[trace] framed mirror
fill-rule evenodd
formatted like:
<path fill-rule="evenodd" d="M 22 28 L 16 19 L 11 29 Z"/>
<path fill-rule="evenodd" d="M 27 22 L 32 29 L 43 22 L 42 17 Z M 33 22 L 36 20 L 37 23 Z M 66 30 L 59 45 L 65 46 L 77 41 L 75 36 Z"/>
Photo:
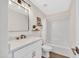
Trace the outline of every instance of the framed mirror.
<path fill-rule="evenodd" d="M 29 10 L 24 8 L 24 7 L 17 5 L 17 4 L 12 2 L 12 5 L 9 4 L 8 7 L 8 31 L 11 32 L 20 32 L 29 31 Z"/>

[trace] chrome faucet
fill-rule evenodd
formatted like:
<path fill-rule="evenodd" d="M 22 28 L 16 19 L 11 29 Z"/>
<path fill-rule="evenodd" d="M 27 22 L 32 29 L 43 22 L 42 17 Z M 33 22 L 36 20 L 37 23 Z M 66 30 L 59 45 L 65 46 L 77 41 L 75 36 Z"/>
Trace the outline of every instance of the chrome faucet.
<path fill-rule="evenodd" d="M 20 35 L 21 36 L 15 38 L 18 40 L 21 39 L 25 39 L 26 37 L 26 35 L 22 35 L 24 34 Z"/>
<path fill-rule="evenodd" d="M 26 37 L 26 35 L 20 35 L 21 40 L 22 39 L 25 39 Z"/>

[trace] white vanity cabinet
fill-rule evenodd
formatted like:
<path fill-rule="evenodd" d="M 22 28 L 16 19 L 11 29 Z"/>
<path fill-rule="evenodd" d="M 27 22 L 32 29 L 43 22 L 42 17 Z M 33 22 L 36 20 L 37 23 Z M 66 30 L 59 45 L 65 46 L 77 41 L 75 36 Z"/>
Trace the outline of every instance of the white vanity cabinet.
<path fill-rule="evenodd" d="M 15 58 L 41 58 L 42 54 L 41 45 L 42 47 L 41 43 L 42 45 L 42 41 L 40 40 L 33 42 L 18 49 L 13 51 L 12 53 L 12 57 Z"/>

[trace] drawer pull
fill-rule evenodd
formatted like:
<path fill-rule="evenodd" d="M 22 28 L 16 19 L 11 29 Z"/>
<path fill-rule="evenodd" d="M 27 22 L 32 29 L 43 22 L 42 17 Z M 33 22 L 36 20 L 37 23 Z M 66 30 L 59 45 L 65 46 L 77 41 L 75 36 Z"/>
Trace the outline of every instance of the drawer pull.
<path fill-rule="evenodd" d="M 36 56 L 36 52 L 34 51 L 32 54 L 32 58 L 34 58 Z"/>

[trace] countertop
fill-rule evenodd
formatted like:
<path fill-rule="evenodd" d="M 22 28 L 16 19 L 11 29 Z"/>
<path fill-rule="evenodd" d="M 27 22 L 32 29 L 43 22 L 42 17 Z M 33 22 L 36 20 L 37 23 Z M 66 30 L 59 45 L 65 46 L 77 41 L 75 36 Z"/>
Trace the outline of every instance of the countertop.
<path fill-rule="evenodd" d="M 9 47 L 9 51 L 15 51 L 27 45 L 32 44 L 32 43 L 37 41 L 42 39 L 40 38 L 42 37 L 27 37 L 26 39 L 14 40 L 8 41 Z"/>

